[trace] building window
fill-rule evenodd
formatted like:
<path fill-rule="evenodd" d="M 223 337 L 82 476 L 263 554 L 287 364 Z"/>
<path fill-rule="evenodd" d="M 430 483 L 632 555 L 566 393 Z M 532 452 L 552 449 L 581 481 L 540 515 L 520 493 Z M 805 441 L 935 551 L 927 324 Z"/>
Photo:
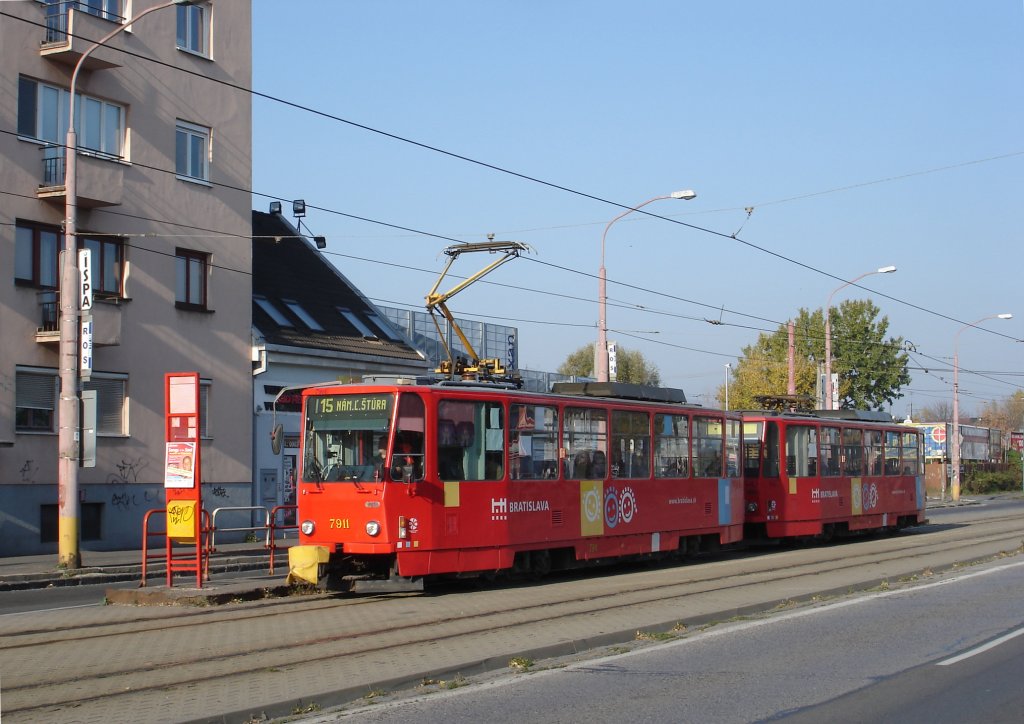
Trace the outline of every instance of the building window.
<path fill-rule="evenodd" d="M 18 221 L 16 228 L 15 261 L 15 283 L 45 288 L 57 288 L 59 284 L 58 257 L 63 244 L 63 236 L 58 228 Z"/>
<path fill-rule="evenodd" d="M 176 307 L 185 309 L 202 310 L 207 310 L 207 281 L 209 261 L 209 255 L 201 252 L 178 248 L 176 252 Z"/>
<path fill-rule="evenodd" d="M 19 76 L 18 121 L 17 129 L 20 135 L 61 146 L 65 144 L 68 122 L 69 94 L 68 90 Z M 125 109 L 121 105 L 97 98 L 76 93 L 76 129 L 78 148 L 118 158 L 123 157 L 123 149 Z M 63 149 L 58 149 L 61 156 Z"/>
<path fill-rule="evenodd" d="M 192 180 L 209 181 L 209 163 L 210 129 L 205 127 L 179 120 L 176 125 L 176 172 L 179 178 L 186 180 Z"/>
<path fill-rule="evenodd" d="M 127 434 L 126 423 L 126 397 L 127 376 L 98 373 L 93 372 L 90 380 L 83 383 L 84 390 L 93 390 L 97 392 L 96 432 L 98 436 L 122 436 Z"/>
<path fill-rule="evenodd" d="M 393 341 L 401 341 L 401 337 L 396 333 L 389 323 L 381 319 L 379 316 L 372 312 L 367 314 L 368 319 L 380 330 L 383 335 Z"/>
<path fill-rule="evenodd" d="M 182 5 L 177 8 L 177 28 L 176 43 L 178 49 L 185 50 L 205 56 L 209 56 L 208 39 L 208 5 Z"/>
<path fill-rule="evenodd" d="M 293 323 L 268 299 L 262 296 L 254 296 L 254 302 L 265 312 L 271 317 L 274 322 L 281 326 L 290 328 L 294 327 Z"/>
<path fill-rule="evenodd" d="M 31 371 L 16 370 L 15 384 L 16 388 L 16 423 L 15 427 L 17 432 L 39 432 L 52 433 L 55 429 L 57 390 L 57 376 L 55 370 Z"/>
<path fill-rule="evenodd" d="M 349 308 L 337 307 L 337 311 L 364 337 L 370 339 L 376 339 L 377 337 L 363 321 L 353 312 Z"/>
<path fill-rule="evenodd" d="M 15 265 L 15 280 L 17 284 L 48 289 L 59 287 L 59 273 L 58 264 L 59 254 L 63 249 L 64 239 L 60 228 L 20 221 L 16 224 Z M 122 298 L 124 250 L 124 241 L 116 237 L 102 237 L 80 236 L 78 248 L 89 248 L 92 253 L 93 281 L 94 292 L 98 298 Z"/>
<path fill-rule="evenodd" d="M 282 299 L 283 303 L 308 327 L 314 331 L 324 331 L 324 328 L 296 301 L 288 299 Z"/>
<path fill-rule="evenodd" d="M 18 369 L 16 373 L 16 432 L 54 432 L 57 415 L 58 383 L 57 371 L 49 369 Z M 102 373 L 93 372 L 91 379 L 83 383 L 83 389 L 97 391 L 97 410 L 96 431 L 98 435 L 122 436 L 126 434 L 127 376 L 122 374 Z"/>
<path fill-rule="evenodd" d="M 80 532 L 81 540 L 86 541 L 102 540 L 103 503 L 94 503 L 82 502 L 79 507 L 80 517 Z M 58 520 L 58 506 L 54 504 L 42 504 L 40 508 L 40 543 L 54 543 L 58 542 L 59 525 Z"/>
<path fill-rule="evenodd" d="M 121 239 L 108 237 L 87 237 L 81 239 L 80 246 L 91 250 L 92 280 L 95 297 L 101 298 L 119 298 L 123 296 L 122 291 L 124 251 L 124 244 Z"/>

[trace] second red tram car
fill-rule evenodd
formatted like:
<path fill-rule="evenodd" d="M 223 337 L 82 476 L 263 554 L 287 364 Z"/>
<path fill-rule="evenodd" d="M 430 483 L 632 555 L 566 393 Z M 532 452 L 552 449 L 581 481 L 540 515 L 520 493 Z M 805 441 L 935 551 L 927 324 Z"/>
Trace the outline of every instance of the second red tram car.
<path fill-rule="evenodd" d="M 556 384 L 553 394 L 532 393 L 506 387 L 454 381 L 424 382 L 394 380 L 384 383 L 319 386 L 303 390 L 304 427 L 298 488 L 299 558 L 308 553 L 319 569 L 349 580 L 370 577 L 408 584 L 426 577 L 516 571 L 537 573 L 620 557 L 686 553 L 701 546 L 740 542 L 744 523 L 741 415 L 686 405 L 678 391 L 612 383 Z"/>
<path fill-rule="evenodd" d="M 851 532 L 893 530 L 925 523 L 923 437 L 917 429 L 893 422 L 887 414 L 847 410 L 810 413 L 744 413 L 744 464 L 747 537 L 787 538 L 808 537 L 823 539 Z"/>

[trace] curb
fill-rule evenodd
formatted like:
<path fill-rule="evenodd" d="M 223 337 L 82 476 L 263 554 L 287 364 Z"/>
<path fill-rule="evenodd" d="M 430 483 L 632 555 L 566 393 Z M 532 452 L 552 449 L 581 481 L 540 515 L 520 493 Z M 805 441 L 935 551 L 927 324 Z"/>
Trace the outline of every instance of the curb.
<path fill-rule="evenodd" d="M 137 580 L 141 581 L 142 564 L 123 564 L 106 567 L 94 567 L 79 569 L 72 574 L 60 571 L 6 575 L 0 582 L 0 592 L 73 586 L 99 585 Z M 269 575 L 269 556 L 235 556 L 211 562 L 209 568 L 209 574 L 263 570 Z M 147 566 L 147 580 L 152 581 L 163 580 L 166 575 L 166 568 L 162 562 Z"/>

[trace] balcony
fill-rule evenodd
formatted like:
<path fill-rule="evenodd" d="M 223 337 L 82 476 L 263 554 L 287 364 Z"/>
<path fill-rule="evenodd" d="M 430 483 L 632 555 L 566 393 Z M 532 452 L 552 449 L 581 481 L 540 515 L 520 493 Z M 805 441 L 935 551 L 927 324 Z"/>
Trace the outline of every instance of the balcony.
<path fill-rule="evenodd" d="M 122 204 L 124 180 L 124 164 L 111 157 L 80 150 L 77 159 L 77 206 L 84 209 L 118 205 Z M 65 203 L 66 190 L 65 185 L 65 153 L 62 147 L 47 146 L 43 148 L 42 177 L 37 193 L 39 199 L 48 200 L 61 205 Z"/>
<path fill-rule="evenodd" d="M 40 52 L 41 56 L 73 67 L 93 43 L 99 40 L 126 19 L 107 10 L 114 5 L 119 7 L 119 3 L 78 0 L 59 0 L 46 3 L 46 27 L 44 39 L 40 41 Z M 121 66 L 126 55 L 118 51 L 125 48 L 125 39 L 122 33 L 91 54 L 82 66 L 87 69 L 103 69 Z"/>
<path fill-rule="evenodd" d="M 92 307 L 93 329 L 93 347 L 117 346 L 121 344 L 122 328 L 122 299 L 95 299 Z M 52 290 L 38 293 L 40 312 L 40 323 L 36 332 L 36 343 L 52 346 L 56 349 L 59 345 L 60 323 L 59 292 Z"/>

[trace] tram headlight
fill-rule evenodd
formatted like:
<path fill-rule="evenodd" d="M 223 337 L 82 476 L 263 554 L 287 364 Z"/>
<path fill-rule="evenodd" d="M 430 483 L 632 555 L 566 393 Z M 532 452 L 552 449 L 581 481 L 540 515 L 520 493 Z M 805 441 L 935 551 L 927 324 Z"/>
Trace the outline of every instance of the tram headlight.
<path fill-rule="evenodd" d="M 379 535 L 381 529 L 380 522 L 372 520 L 366 523 L 365 529 L 367 534 L 372 537 L 375 537 Z"/>
<path fill-rule="evenodd" d="M 756 501 L 751 501 L 753 502 L 748 502 L 746 508 L 747 508 L 747 512 L 751 513 L 755 513 L 758 509 L 758 505 Z"/>
<path fill-rule="evenodd" d="M 301 533 L 308 536 L 313 534 L 315 529 L 315 525 L 313 521 L 309 520 L 303 520 L 300 526 Z"/>

